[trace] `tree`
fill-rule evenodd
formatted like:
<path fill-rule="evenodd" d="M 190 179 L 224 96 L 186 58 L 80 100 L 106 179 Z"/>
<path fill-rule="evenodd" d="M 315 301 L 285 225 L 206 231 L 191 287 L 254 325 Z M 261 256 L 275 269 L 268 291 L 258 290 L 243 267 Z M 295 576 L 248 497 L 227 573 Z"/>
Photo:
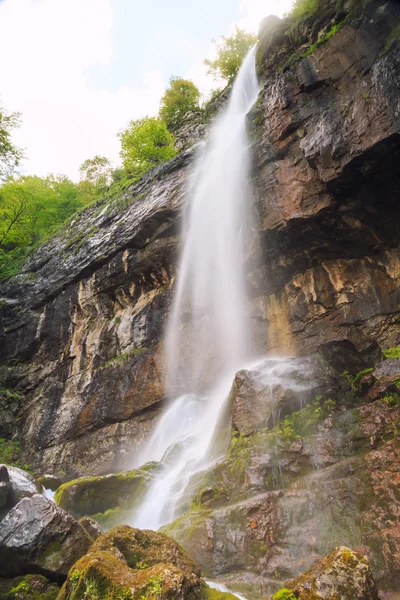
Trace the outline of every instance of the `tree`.
<path fill-rule="evenodd" d="M 16 112 L 8 113 L 0 104 L 0 178 L 3 179 L 12 174 L 14 170 L 19 164 L 23 156 L 22 150 L 14 145 L 11 141 L 11 133 L 13 129 L 19 127 L 20 123 L 20 114 Z"/>
<path fill-rule="evenodd" d="M 162 120 L 170 131 L 176 130 L 182 123 L 186 114 L 191 111 L 199 110 L 200 91 L 192 81 L 176 77 L 171 77 L 169 84 L 162 99 L 159 114 L 160 119 Z"/>
<path fill-rule="evenodd" d="M 121 148 L 120 155 L 123 161 L 124 170 L 132 177 L 137 178 L 150 168 L 168 160 L 172 158 L 178 153 L 174 146 L 174 136 L 168 131 L 166 126 L 160 119 L 146 117 L 138 120 L 131 121 L 126 129 L 122 131 L 118 134 L 121 141 Z"/>
<path fill-rule="evenodd" d="M 251 47 L 257 42 L 257 36 L 237 27 L 231 36 L 223 36 L 220 42 L 216 42 L 217 50 L 215 59 L 205 59 L 204 63 L 208 68 L 208 73 L 213 75 L 215 80 L 221 78 L 231 83 L 237 74 L 245 56 Z"/>
<path fill-rule="evenodd" d="M 79 169 L 81 181 L 90 181 L 96 188 L 105 187 L 110 183 L 111 179 L 112 166 L 110 160 L 103 156 L 97 155 L 92 158 L 85 160 L 81 165 Z"/>
<path fill-rule="evenodd" d="M 78 187 L 65 176 L 55 176 L 51 175 L 46 178 L 42 178 L 35 176 L 22 176 L 18 178 L 9 178 L 0 189 L 0 247 L 7 249 L 29 246 L 38 242 L 45 237 L 79 209 L 83 203 Z"/>

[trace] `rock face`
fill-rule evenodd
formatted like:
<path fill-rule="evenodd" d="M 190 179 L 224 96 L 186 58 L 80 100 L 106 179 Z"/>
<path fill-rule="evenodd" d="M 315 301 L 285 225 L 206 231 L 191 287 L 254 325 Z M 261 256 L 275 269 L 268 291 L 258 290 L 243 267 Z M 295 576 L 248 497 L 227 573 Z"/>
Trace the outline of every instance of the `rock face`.
<path fill-rule="evenodd" d="M 294 596 L 300 600 L 333 600 L 339 596 L 343 600 L 380 600 L 367 559 L 345 547 L 339 547 L 332 552 L 330 556 L 318 563 L 312 570 L 295 581 L 288 583 L 288 589 L 293 590 Z"/>
<path fill-rule="evenodd" d="M 299 21 L 268 19 L 261 28 L 258 61 L 263 87 L 248 123 L 253 135 L 255 204 L 254 244 L 246 259 L 254 339 L 260 353 L 303 355 L 318 352 L 341 371 L 358 372 L 382 359 L 381 349 L 400 345 L 398 295 L 400 273 L 398 184 L 400 159 L 399 41 L 395 34 L 400 14 L 397 1 L 371 0 L 330 2 L 321 0 L 317 13 Z M 148 174 L 116 199 L 106 199 L 88 208 L 31 257 L 20 275 L 0 285 L 1 311 L 0 350 L 0 386 L 23 396 L 7 414 L 7 435 L 14 435 L 18 429 L 25 459 L 41 473 L 50 472 L 64 479 L 128 469 L 132 455 L 147 437 L 162 406 L 164 369 L 163 335 L 170 302 L 185 184 L 194 153 L 190 148 L 171 161 Z M 182 148 L 191 142 L 187 131 L 182 133 Z M 196 124 L 193 139 L 203 134 Z"/>
<path fill-rule="evenodd" d="M 400 447 L 397 431 L 400 425 L 400 407 L 389 407 L 383 400 L 349 409 L 335 409 L 327 416 L 314 412 L 313 404 L 303 411 L 303 419 L 292 420 L 295 431 L 285 427 L 234 439 L 227 457 L 204 475 L 198 485 L 200 491 L 187 512 L 175 522 L 162 529 L 183 544 L 209 577 L 225 581 L 230 588 L 248 594 L 256 593 L 263 597 L 276 591 L 284 582 L 305 572 L 338 545 L 344 544 L 367 552 L 377 584 L 387 589 L 397 589 L 400 585 L 399 541 L 400 487 L 399 473 Z M 348 402 L 358 402 L 356 396 Z"/>
<path fill-rule="evenodd" d="M 70 515 L 40 494 L 24 498 L 8 512 L 1 522 L 0 535 L 0 577 L 14 577 L 25 574 L 34 573 L 39 573 L 56 580 L 63 579 L 72 565 L 87 551 L 93 542 L 92 538 L 85 531 Z"/>
<path fill-rule="evenodd" d="M 59 600 L 78 600 L 91 594 L 95 597 L 110 597 L 132 599 L 146 597 L 186 599 L 201 599 L 203 586 L 199 576 L 199 571 L 193 562 L 174 541 L 161 534 L 149 531 L 136 530 L 129 527 L 118 527 L 99 537 L 93 545 L 89 553 L 73 566 L 59 596 Z"/>

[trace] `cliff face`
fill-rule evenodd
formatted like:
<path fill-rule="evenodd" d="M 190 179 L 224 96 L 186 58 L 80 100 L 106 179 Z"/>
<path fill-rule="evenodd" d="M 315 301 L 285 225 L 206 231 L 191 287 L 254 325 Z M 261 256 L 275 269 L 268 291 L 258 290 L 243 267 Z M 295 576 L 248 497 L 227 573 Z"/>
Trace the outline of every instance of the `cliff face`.
<path fill-rule="evenodd" d="M 337 3 L 335 9 L 327 2 L 320 14 L 295 26 L 289 21 L 266 20 L 261 30 L 258 61 L 264 87 L 249 119 L 254 142 L 254 175 L 256 224 L 253 249 L 247 258 L 254 334 L 261 351 L 296 354 L 321 353 L 339 369 L 355 372 L 381 359 L 381 349 L 399 345 L 399 296 L 400 258 L 399 246 L 400 130 L 400 46 L 395 34 L 400 12 L 395 2 Z M 16 389 L 24 396 L 13 415 L 18 415 L 18 431 L 26 458 L 40 471 L 64 473 L 66 477 L 107 472 L 129 465 L 130 458 L 152 427 L 162 405 L 164 364 L 162 345 L 177 255 L 182 201 L 193 152 L 190 148 L 127 190 L 121 197 L 94 205 L 74 218 L 57 236 L 38 251 L 25 266 L 23 274 L 0 286 L 1 332 L 0 337 L 1 387 Z M 308 47 L 325 36 L 327 41 L 305 56 Z M 335 35 L 326 35 L 339 23 Z M 204 132 L 196 126 L 196 137 Z"/>

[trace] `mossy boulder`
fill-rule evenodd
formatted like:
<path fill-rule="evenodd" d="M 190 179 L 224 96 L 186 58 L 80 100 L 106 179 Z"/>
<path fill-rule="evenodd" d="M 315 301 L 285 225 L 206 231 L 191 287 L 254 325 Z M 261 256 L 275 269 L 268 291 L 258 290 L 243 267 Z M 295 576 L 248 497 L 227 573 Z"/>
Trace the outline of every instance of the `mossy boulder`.
<path fill-rule="evenodd" d="M 293 592 L 293 597 L 299 600 L 335 600 L 339 598 L 343 600 L 378 600 L 379 597 L 368 561 L 365 556 L 355 552 L 343 546 L 336 549 L 326 558 L 321 561 L 307 573 L 287 584 L 287 589 Z M 273 598 L 279 598 L 279 592 Z"/>
<path fill-rule="evenodd" d="M 70 481 L 60 486 L 55 493 L 55 502 L 61 507 L 77 518 L 88 516 L 94 516 L 97 520 L 102 521 L 98 517 L 109 511 L 133 510 L 138 504 L 146 492 L 150 483 L 161 468 L 159 463 L 152 462 L 136 470 L 101 476 L 84 477 Z M 102 522 L 103 527 L 107 524 Z"/>
<path fill-rule="evenodd" d="M 37 575 L 27 575 L 11 579 L 0 579 L 0 600 L 55 600 L 59 592 L 59 587 L 57 584 L 49 582 L 44 576 L 35 574 Z"/>
<path fill-rule="evenodd" d="M 200 578 L 199 570 L 195 564 L 180 546 L 165 535 L 150 531 L 143 531 L 124 526 L 119 526 L 99 537 L 90 549 L 89 553 L 78 561 L 71 569 L 58 597 L 58 600 L 79 600 L 83 598 L 99 599 L 103 598 L 122 600 L 145 598 L 149 599 L 201 600 L 204 596 L 204 584 Z"/>

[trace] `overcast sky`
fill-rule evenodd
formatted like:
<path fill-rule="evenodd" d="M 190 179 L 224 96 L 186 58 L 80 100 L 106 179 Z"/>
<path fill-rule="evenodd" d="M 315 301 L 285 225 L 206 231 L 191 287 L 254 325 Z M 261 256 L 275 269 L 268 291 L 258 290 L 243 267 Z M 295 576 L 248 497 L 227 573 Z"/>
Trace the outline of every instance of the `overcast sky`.
<path fill-rule="evenodd" d="M 115 134 L 132 119 L 157 114 L 160 99 L 171 75 L 187 77 L 196 83 L 203 94 L 207 95 L 215 84 L 201 62 L 212 52 L 212 39 L 230 33 L 235 23 L 248 30 L 257 31 L 260 19 L 272 13 L 280 15 L 290 9 L 293 0 L 0 0 L 0 100 L 7 109 L 21 111 L 23 124 L 14 136 L 14 141 L 26 149 L 27 160 L 23 163 L 23 172 L 43 176 L 48 173 L 65 174 L 77 181 L 79 165 L 86 159 L 98 154 L 107 156 L 117 165 L 119 161 L 119 142 Z"/>

